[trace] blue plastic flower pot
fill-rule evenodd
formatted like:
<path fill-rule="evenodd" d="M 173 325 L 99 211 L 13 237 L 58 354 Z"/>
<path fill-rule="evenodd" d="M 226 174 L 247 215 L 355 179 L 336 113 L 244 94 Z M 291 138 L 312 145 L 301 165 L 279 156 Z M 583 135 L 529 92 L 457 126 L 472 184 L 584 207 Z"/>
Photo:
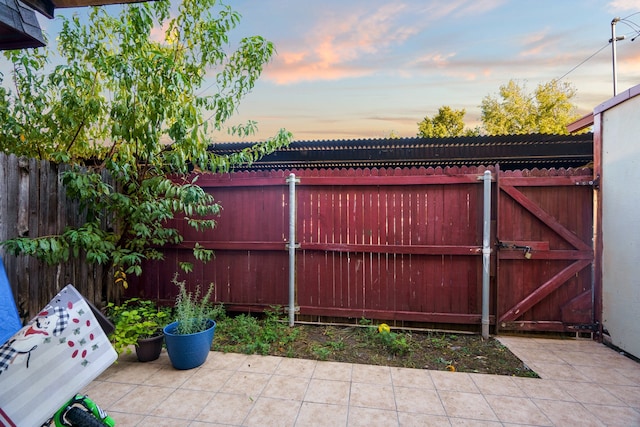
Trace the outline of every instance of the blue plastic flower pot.
<path fill-rule="evenodd" d="M 165 342 L 168 354 L 173 367 L 180 370 L 192 369 L 201 365 L 205 362 L 210 351 L 214 336 L 216 322 L 212 320 L 208 320 L 207 325 L 209 326 L 206 330 L 192 334 L 176 334 L 175 331 L 179 322 L 174 322 L 168 325 L 164 328 Z"/>

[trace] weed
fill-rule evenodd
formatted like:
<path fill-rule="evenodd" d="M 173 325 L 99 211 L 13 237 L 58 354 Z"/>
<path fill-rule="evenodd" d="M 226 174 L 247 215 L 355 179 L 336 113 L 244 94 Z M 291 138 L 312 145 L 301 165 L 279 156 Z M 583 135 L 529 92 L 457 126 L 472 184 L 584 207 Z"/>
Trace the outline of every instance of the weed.
<path fill-rule="evenodd" d="M 219 321 L 214 342 L 214 349 L 229 352 L 235 351 L 247 354 L 256 354 L 266 355 L 277 349 L 287 349 L 287 352 L 292 352 L 290 348 L 299 333 L 298 329 L 290 329 L 281 319 L 281 310 L 276 306 L 264 312 L 264 318 L 260 320 L 253 316 L 246 314 L 240 314 L 234 317 L 226 317 Z"/>
<path fill-rule="evenodd" d="M 391 332 L 388 328 L 385 330 L 379 330 L 379 328 L 373 325 L 372 321 L 361 317 L 359 324 L 366 327 L 363 328 L 363 333 L 367 340 L 369 340 L 376 345 L 381 347 L 393 355 L 398 356 L 408 355 L 412 350 L 410 339 L 410 334 Z"/>
<path fill-rule="evenodd" d="M 326 361 L 331 354 L 331 350 L 328 348 L 324 346 L 320 345 L 313 345 L 311 349 L 314 355 L 315 354 L 319 360 Z"/>

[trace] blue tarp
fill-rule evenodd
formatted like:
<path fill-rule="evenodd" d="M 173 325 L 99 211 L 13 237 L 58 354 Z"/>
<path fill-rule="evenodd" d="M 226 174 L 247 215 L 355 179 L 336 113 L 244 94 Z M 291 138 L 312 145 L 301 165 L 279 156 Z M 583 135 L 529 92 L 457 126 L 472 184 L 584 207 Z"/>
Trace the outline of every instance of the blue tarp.
<path fill-rule="evenodd" d="M 1 256 L 0 259 L 0 346 L 12 336 L 23 326 L 19 315 L 8 279 L 4 267 Z"/>

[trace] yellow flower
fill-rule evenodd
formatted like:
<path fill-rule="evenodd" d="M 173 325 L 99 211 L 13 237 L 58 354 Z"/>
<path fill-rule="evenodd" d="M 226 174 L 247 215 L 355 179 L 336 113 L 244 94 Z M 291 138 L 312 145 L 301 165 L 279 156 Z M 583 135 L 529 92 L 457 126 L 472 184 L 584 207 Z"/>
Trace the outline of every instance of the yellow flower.
<path fill-rule="evenodd" d="M 383 323 L 378 326 L 378 332 L 380 333 L 384 333 L 382 332 L 388 333 L 391 331 L 390 326 L 385 323 Z"/>
<path fill-rule="evenodd" d="M 455 366 L 451 365 L 448 365 L 445 369 L 450 372 L 456 372 L 456 370 Z"/>

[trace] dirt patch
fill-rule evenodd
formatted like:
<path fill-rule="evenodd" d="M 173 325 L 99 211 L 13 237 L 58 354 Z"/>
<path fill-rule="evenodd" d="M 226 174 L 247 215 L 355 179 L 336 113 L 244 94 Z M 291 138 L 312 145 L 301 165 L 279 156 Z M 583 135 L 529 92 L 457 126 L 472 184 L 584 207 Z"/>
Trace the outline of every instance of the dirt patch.
<path fill-rule="evenodd" d="M 265 354 L 306 359 L 437 370 L 454 370 L 460 372 L 468 372 L 527 377 L 539 377 L 506 347 L 493 337 L 483 341 L 482 336 L 459 333 L 401 331 L 384 329 L 380 332 L 377 326 L 370 325 L 347 327 L 339 326 L 297 325 L 283 337 L 275 333 L 271 345 L 249 346 L 234 342 L 233 337 L 224 333 L 216 334 L 214 349 L 224 351 Z M 264 338 L 258 333 L 254 333 L 255 342 Z"/>

